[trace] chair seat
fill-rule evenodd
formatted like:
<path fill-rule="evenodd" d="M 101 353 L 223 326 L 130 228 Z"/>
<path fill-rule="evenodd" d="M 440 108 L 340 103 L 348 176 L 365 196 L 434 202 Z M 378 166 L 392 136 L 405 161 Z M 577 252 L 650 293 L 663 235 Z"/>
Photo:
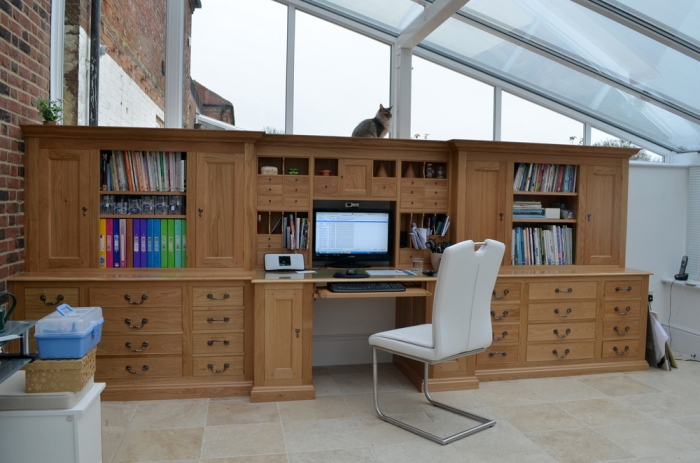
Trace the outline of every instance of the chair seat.
<path fill-rule="evenodd" d="M 409 357 L 416 357 L 430 362 L 438 360 L 434 346 L 432 324 L 419 325 L 382 332 L 370 336 L 369 340 L 369 344 L 378 348 L 402 354 L 404 354 Z"/>

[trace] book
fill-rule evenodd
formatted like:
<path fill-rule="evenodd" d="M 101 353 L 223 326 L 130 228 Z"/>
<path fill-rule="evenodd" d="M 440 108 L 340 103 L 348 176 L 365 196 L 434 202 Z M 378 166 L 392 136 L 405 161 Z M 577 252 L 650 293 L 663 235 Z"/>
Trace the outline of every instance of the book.
<path fill-rule="evenodd" d="M 106 268 L 114 268 L 113 261 L 114 257 L 113 250 L 113 223 L 112 219 L 106 219 Z"/>
<path fill-rule="evenodd" d="M 113 222 L 113 266 L 115 268 L 120 268 L 120 240 L 119 223 L 119 219 L 107 219 Z"/>
<path fill-rule="evenodd" d="M 120 267 L 125 269 L 127 265 L 126 258 L 126 219 L 118 219 L 119 227 L 120 245 L 121 243 L 120 250 Z"/>
<path fill-rule="evenodd" d="M 134 262 L 133 255 L 134 251 L 133 224 L 134 220 L 130 219 L 126 219 L 126 268 L 134 268 Z"/>
<path fill-rule="evenodd" d="M 161 231 L 160 228 L 161 219 L 153 219 L 153 225 L 152 229 L 153 235 L 153 264 L 154 268 L 160 268 L 161 266 L 160 236 Z"/>
<path fill-rule="evenodd" d="M 182 238 L 182 250 L 181 265 L 182 269 L 187 267 L 186 261 L 187 263 L 186 242 L 186 219 L 181 220 L 182 224 L 181 228 L 182 234 L 181 232 Z"/>
<path fill-rule="evenodd" d="M 168 268 L 168 242 L 167 223 L 167 219 L 159 219 L 160 227 L 160 264 L 160 268 Z"/>
<path fill-rule="evenodd" d="M 154 268 L 154 260 L 153 237 L 153 223 L 154 219 L 146 219 L 147 227 L 146 237 L 147 241 L 147 268 Z"/>
<path fill-rule="evenodd" d="M 100 235 L 99 240 L 100 251 L 99 262 L 99 268 L 107 268 L 106 247 L 106 231 L 107 233 L 106 219 L 100 219 L 100 227 L 99 231 Z"/>
<path fill-rule="evenodd" d="M 101 153 L 101 174 L 100 178 L 101 184 L 101 190 L 108 191 L 107 180 L 107 168 L 109 152 L 103 151 Z"/>
<path fill-rule="evenodd" d="M 167 231 L 168 233 L 167 238 L 168 242 L 167 263 L 167 268 L 174 268 L 175 264 L 175 245 L 174 240 L 175 228 L 174 219 L 167 219 Z"/>
<path fill-rule="evenodd" d="M 148 251 L 147 242 L 148 232 L 147 223 L 147 219 L 137 219 L 140 223 L 140 245 L 141 249 L 140 258 L 140 268 L 148 268 Z"/>
<path fill-rule="evenodd" d="M 174 219 L 174 233 L 175 241 L 174 260 L 175 268 L 181 268 L 182 264 L 181 257 L 182 259 L 181 248 L 181 241 L 182 237 L 181 233 L 181 219 Z"/>
<path fill-rule="evenodd" d="M 141 268 L 141 256 L 140 233 L 140 226 L 141 224 L 140 219 L 133 219 L 133 268 Z"/>

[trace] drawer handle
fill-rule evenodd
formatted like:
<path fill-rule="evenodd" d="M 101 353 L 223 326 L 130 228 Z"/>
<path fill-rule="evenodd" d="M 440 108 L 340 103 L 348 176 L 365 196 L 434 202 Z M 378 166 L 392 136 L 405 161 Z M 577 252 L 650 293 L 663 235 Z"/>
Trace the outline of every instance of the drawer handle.
<path fill-rule="evenodd" d="M 631 292 L 633 287 L 629 286 L 625 288 L 621 287 L 616 287 L 615 290 L 617 292 L 622 291 L 626 291 Z"/>
<path fill-rule="evenodd" d="M 617 326 L 616 326 L 612 329 L 619 335 L 626 335 L 630 330 L 631 329 L 630 326 L 626 326 L 624 332 L 619 330 Z"/>
<path fill-rule="evenodd" d="M 62 301 L 64 300 L 64 296 L 60 294 L 56 297 L 56 302 L 47 302 L 47 299 L 46 295 L 42 295 L 40 296 L 40 300 L 46 305 L 56 305 Z"/>
<path fill-rule="evenodd" d="M 571 288 L 569 288 L 565 291 L 558 288 L 556 288 L 555 291 L 555 293 L 565 292 L 568 293 L 572 293 L 573 289 Z"/>
<path fill-rule="evenodd" d="M 567 328 L 564 335 L 560 335 L 558 329 L 554 329 L 553 332 L 557 337 L 562 338 L 566 338 L 571 333 L 571 329 L 569 329 Z"/>
<path fill-rule="evenodd" d="M 216 342 L 222 342 L 222 343 L 227 346 L 231 343 L 230 342 L 229 340 L 208 340 L 207 343 L 207 345 L 212 346 Z"/>
<path fill-rule="evenodd" d="M 507 330 L 502 333 L 502 337 L 498 338 L 496 338 L 494 333 L 492 333 L 492 337 L 494 341 L 499 341 L 505 339 L 508 334 Z"/>
<path fill-rule="evenodd" d="M 223 366 L 223 369 L 219 370 L 215 370 L 213 364 L 208 364 L 207 367 L 214 373 L 222 373 L 226 371 L 230 366 L 230 364 L 229 363 L 225 363 Z"/>
<path fill-rule="evenodd" d="M 148 320 L 147 318 L 143 318 L 141 322 L 141 325 L 131 325 L 131 319 L 126 317 L 125 322 L 128 326 L 129 324 L 129 328 L 136 329 L 141 329 L 147 322 L 148 324 Z"/>
<path fill-rule="evenodd" d="M 570 308 L 567 309 L 566 314 L 567 315 L 563 315 L 561 314 L 559 309 L 557 308 L 555 308 L 553 312 L 563 318 L 567 318 L 572 312 L 572 309 Z"/>
<path fill-rule="evenodd" d="M 141 349 L 131 349 L 132 345 L 130 342 L 126 342 L 125 346 L 132 352 L 143 352 L 148 346 L 149 345 L 147 341 L 144 341 L 141 346 L 143 348 Z"/>
<path fill-rule="evenodd" d="M 211 293 L 209 294 L 207 294 L 207 298 L 213 300 L 224 300 L 229 299 L 230 295 L 228 293 L 224 293 L 224 294 L 222 298 L 218 298 L 214 297 Z"/>
<path fill-rule="evenodd" d="M 490 352 L 489 355 L 490 358 L 492 358 L 497 355 L 502 355 L 500 356 L 505 357 L 507 356 L 507 352 Z"/>
<path fill-rule="evenodd" d="M 222 319 L 215 319 L 211 317 L 209 317 L 208 319 L 207 317 L 207 322 L 210 323 L 217 322 L 221 322 L 228 323 L 230 319 L 228 318 L 230 317 L 225 317 Z"/>
<path fill-rule="evenodd" d="M 132 368 L 129 364 L 128 366 L 127 364 L 126 369 L 129 373 L 137 375 L 142 374 L 147 371 L 149 370 L 149 369 L 148 365 L 143 365 L 141 371 L 132 371 Z"/>
<path fill-rule="evenodd" d="M 139 305 L 146 301 L 148 299 L 148 295 L 146 294 L 142 294 L 141 299 L 140 301 L 135 302 L 131 301 L 131 297 L 130 294 L 126 294 L 124 297 L 129 303 L 130 304 L 135 305 Z"/>
<path fill-rule="evenodd" d="M 616 306 L 614 309 L 615 313 L 616 312 L 620 315 L 625 316 L 629 314 L 631 310 L 631 308 L 632 307 L 628 306 L 625 308 L 625 312 L 622 312 L 619 307 Z"/>
<path fill-rule="evenodd" d="M 504 289 L 506 290 L 503 290 L 503 296 L 499 296 L 497 295 L 495 290 L 493 290 L 492 294 L 496 299 L 500 299 L 504 298 L 509 294 L 509 290 L 508 289 Z"/>
<path fill-rule="evenodd" d="M 613 346 L 613 351 L 617 353 L 619 355 L 625 355 L 629 353 L 629 346 L 625 346 L 624 350 L 622 351 L 619 350 L 617 346 Z"/>
<path fill-rule="evenodd" d="M 559 355 L 557 350 L 556 349 L 552 351 L 553 355 L 555 355 L 557 358 L 562 359 L 566 358 L 570 352 L 569 348 L 564 351 L 564 355 L 562 356 Z"/>
<path fill-rule="evenodd" d="M 492 317 L 495 319 L 493 320 L 501 320 L 508 316 L 509 315 L 509 311 L 508 310 L 504 310 L 501 317 L 497 317 L 495 312 L 493 311 L 490 312 Z"/>

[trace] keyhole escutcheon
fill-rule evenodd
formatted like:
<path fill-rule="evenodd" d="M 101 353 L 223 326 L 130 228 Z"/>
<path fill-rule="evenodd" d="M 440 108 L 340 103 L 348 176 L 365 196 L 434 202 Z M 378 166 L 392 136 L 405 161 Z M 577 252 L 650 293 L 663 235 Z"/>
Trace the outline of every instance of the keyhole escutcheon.
<path fill-rule="evenodd" d="M 199 208 L 198 211 L 199 213 L 199 217 L 203 217 L 202 216 L 204 210 L 203 208 Z"/>
<path fill-rule="evenodd" d="M 300 332 L 301 330 L 298 328 L 295 329 L 296 335 L 296 337 L 299 338 Z"/>

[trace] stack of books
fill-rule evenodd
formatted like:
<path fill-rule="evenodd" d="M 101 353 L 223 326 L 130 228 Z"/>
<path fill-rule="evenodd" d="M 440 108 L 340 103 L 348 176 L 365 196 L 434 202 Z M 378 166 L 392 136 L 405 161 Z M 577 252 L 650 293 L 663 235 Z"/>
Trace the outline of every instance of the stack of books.
<path fill-rule="evenodd" d="M 540 201 L 513 201 L 513 219 L 545 219 L 545 211 Z"/>
<path fill-rule="evenodd" d="M 101 151 L 101 182 L 103 191 L 143 191 L 184 192 L 186 183 L 186 161 L 182 152 L 116 151 Z"/>
<path fill-rule="evenodd" d="M 290 214 L 289 217 L 283 217 L 283 247 L 292 250 L 304 250 L 309 248 L 309 222 L 307 218 L 294 218 L 293 214 Z"/>
<path fill-rule="evenodd" d="M 575 190 L 577 171 L 577 166 L 573 165 L 526 163 L 521 163 L 517 166 L 513 187 L 513 191 L 526 192 L 574 192 Z"/>
<path fill-rule="evenodd" d="M 449 228 L 450 224 L 449 216 L 445 215 L 440 215 L 432 217 L 426 217 L 424 220 L 424 226 L 428 231 L 428 235 L 439 236 L 445 236 Z"/>
<path fill-rule="evenodd" d="M 565 225 L 561 226 L 552 225 L 542 228 L 517 227 L 512 230 L 512 248 L 511 265 L 572 265 L 574 261 L 573 251 L 574 245 L 573 229 Z"/>
<path fill-rule="evenodd" d="M 186 268 L 186 220 L 182 219 L 100 219 L 100 268 Z"/>

